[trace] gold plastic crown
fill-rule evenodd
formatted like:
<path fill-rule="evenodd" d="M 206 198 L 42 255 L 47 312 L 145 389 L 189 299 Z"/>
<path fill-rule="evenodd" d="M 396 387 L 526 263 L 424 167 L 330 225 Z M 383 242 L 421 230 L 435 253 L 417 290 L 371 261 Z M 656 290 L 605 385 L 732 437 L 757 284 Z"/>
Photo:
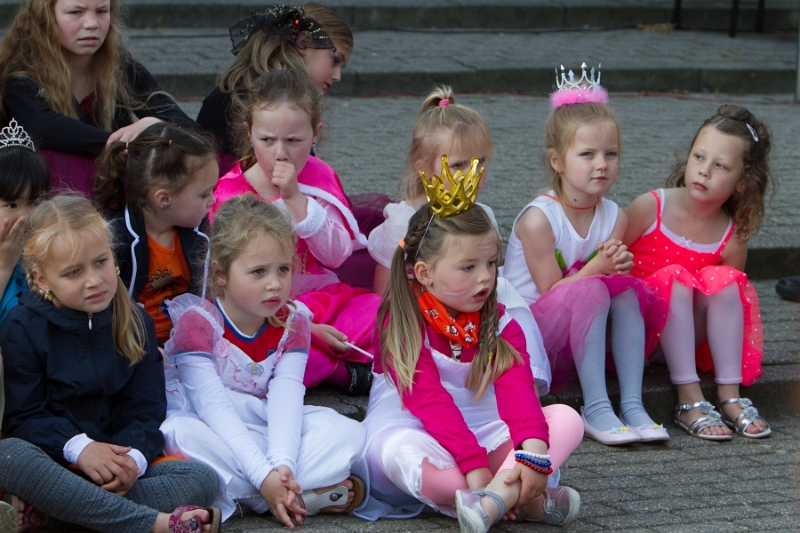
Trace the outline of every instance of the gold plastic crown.
<path fill-rule="evenodd" d="M 473 206 L 479 187 L 480 181 L 484 172 L 484 168 L 478 169 L 480 161 L 477 157 L 472 158 L 466 177 L 461 169 L 458 169 L 454 175 L 450 171 L 447 156 L 442 155 L 442 177 L 434 175 L 428 180 L 423 170 L 419 172 L 432 214 L 444 218 L 455 216 L 468 210 Z"/>

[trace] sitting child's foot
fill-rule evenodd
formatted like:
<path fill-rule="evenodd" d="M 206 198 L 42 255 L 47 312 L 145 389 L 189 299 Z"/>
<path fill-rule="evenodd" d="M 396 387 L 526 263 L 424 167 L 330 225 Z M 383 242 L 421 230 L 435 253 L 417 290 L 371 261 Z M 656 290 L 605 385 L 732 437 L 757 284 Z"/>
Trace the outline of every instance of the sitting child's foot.
<path fill-rule="evenodd" d="M 49 517 L 43 513 L 36 510 L 21 499 L 12 495 L 7 495 L 3 498 L 16 509 L 17 519 L 16 533 L 22 533 L 28 531 L 37 531 L 45 528 L 49 521 Z"/>
<path fill-rule="evenodd" d="M 760 417 L 758 411 L 749 399 L 745 398 L 732 398 L 724 400 L 720 400 L 719 406 L 724 420 L 726 424 L 733 425 L 736 432 L 740 434 L 745 433 L 751 436 L 758 436 L 763 437 L 767 436 L 771 433 L 769 424 L 764 419 Z"/>
<path fill-rule="evenodd" d="M 703 401 L 703 406 L 694 407 L 690 409 L 680 409 L 680 405 L 693 405 L 701 402 L 696 402 L 689 404 L 680 404 L 676 409 L 677 418 L 676 421 L 680 427 L 692 435 L 700 437 L 704 436 L 714 438 L 725 438 L 731 436 L 731 430 L 722 423 L 720 415 L 714 409 L 712 405 L 708 402 Z M 704 417 L 709 419 L 701 422 L 696 422 Z"/>
<path fill-rule="evenodd" d="M 301 496 L 301 504 L 308 512 L 308 517 L 320 513 L 341 513 L 350 512 L 363 502 L 365 495 L 365 485 L 359 477 L 353 475 L 343 481 L 333 486 L 306 491 Z"/>

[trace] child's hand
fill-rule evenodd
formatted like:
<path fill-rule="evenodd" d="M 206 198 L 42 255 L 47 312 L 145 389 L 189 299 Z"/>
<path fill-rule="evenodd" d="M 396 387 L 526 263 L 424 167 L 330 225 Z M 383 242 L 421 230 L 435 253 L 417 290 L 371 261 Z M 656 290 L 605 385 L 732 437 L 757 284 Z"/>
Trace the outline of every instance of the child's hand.
<path fill-rule="evenodd" d="M 299 503 L 298 495 L 303 491 L 294 479 L 291 471 L 288 467 L 281 465 L 271 472 L 263 482 L 259 490 L 262 496 L 268 505 L 272 514 L 289 528 L 294 530 L 294 522 L 302 526 L 302 519 L 307 513 Z"/>
<path fill-rule="evenodd" d="M 478 468 L 467 472 L 466 477 L 468 487 L 472 490 L 477 490 L 486 488 L 492 479 L 492 474 L 488 468 Z"/>
<path fill-rule="evenodd" d="M 0 226 L 0 270 L 10 273 L 13 271 L 21 256 L 23 240 L 22 235 L 22 230 L 25 220 L 25 216 L 20 216 L 11 226 L 9 219 L 5 219 Z"/>
<path fill-rule="evenodd" d="M 105 490 L 116 492 L 122 490 L 126 492 L 133 486 L 139 474 L 139 470 L 134 459 L 126 455 L 132 448 L 99 442 L 91 442 L 82 452 L 78 458 L 77 466 L 96 484 Z"/>
<path fill-rule="evenodd" d="M 546 489 L 548 477 L 520 463 L 517 463 L 509 476 L 503 481 L 507 485 L 511 485 L 517 481 L 521 481 L 519 499 L 512 510 L 515 515 L 518 511 L 526 506 Z M 509 516 L 510 519 L 514 519 L 514 516 Z"/>
<path fill-rule="evenodd" d="M 347 341 L 347 336 L 330 325 L 322 324 L 317 324 L 311 323 L 311 333 L 316 339 L 330 348 L 333 352 L 345 352 L 351 348 L 343 343 Z"/>
<path fill-rule="evenodd" d="M 297 180 L 297 170 L 293 164 L 287 161 L 277 161 L 273 168 L 273 176 L 271 184 L 279 189 L 279 193 L 283 201 L 290 200 L 300 194 L 299 186 Z"/>
<path fill-rule="evenodd" d="M 207 319 L 198 313 L 190 310 L 183 314 L 174 325 L 174 329 L 172 339 L 175 349 L 179 352 L 195 352 L 212 353 L 214 345 L 214 329 Z"/>
<path fill-rule="evenodd" d="M 608 242 L 597 245 L 599 250 L 604 250 L 607 257 L 610 257 L 615 264 L 617 273 L 627 273 L 633 266 L 633 255 L 621 241 L 614 239 L 610 239 Z"/>

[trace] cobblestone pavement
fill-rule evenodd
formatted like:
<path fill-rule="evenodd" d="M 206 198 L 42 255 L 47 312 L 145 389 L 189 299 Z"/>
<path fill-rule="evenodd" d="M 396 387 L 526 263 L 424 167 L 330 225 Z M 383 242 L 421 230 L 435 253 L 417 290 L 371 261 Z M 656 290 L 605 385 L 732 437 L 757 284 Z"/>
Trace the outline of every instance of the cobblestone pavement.
<path fill-rule="evenodd" d="M 491 531 L 515 533 L 539 531 L 568 532 L 612 531 L 617 532 L 702 533 L 761 532 L 782 533 L 797 532 L 800 516 L 800 494 L 798 490 L 798 440 L 800 436 L 800 422 L 797 418 L 784 417 L 771 420 L 774 429 L 773 436 L 763 441 L 751 441 L 740 437 L 726 443 L 712 443 L 692 438 L 668 424 L 671 442 L 661 445 L 636 445 L 616 448 L 606 447 L 586 438 L 562 469 L 562 484 L 573 487 L 581 493 L 582 507 L 578 520 L 569 526 L 560 528 L 530 524 L 504 524 L 496 526 Z M 459 527 L 454 519 L 438 515 L 427 515 L 408 520 L 382 520 L 372 523 L 349 517 L 312 517 L 297 531 L 310 532 L 373 532 L 390 533 L 426 531 L 457 532 Z M 242 518 L 232 518 L 224 527 L 225 533 L 250 533 L 285 530 L 276 521 L 267 517 L 248 515 Z"/>

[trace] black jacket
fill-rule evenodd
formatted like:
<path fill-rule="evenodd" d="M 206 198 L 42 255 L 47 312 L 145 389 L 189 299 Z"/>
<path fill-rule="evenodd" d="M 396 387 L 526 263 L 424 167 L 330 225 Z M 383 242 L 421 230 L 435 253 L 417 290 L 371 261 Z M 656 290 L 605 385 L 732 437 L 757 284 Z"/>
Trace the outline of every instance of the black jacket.
<path fill-rule="evenodd" d="M 128 293 L 134 301 L 138 301 L 140 295 L 146 284 L 150 262 L 150 256 L 143 214 L 138 208 L 127 205 L 123 208 L 112 212 L 107 217 L 113 233 L 114 250 L 120 271 L 120 276 L 128 289 Z M 177 231 L 185 259 L 190 269 L 191 279 L 191 292 L 205 298 L 206 279 L 208 274 L 209 252 L 208 224 L 206 218 L 200 226 L 192 229 L 177 227 Z"/>
<path fill-rule="evenodd" d="M 4 105 L 9 117 L 14 117 L 31 136 L 37 148 L 42 148 L 96 158 L 105 148 L 108 138 L 112 132 L 98 128 L 81 112 L 79 103 L 75 100 L 75 107 L 81 120 L 77 120 L 54 111 L 42 96 L 39 85 L 29 77 L 10 78 L 6 83 Z M 197 124 L 187 116 L 174 100 L 164 92 L 155 79 L 145 67 L 130 57 L 126 63 L 125 75 L 126 81 L 141 106 L 133 111 L 138 118 L 150 116 L 173 122 L 183 128 L 198 129 Z M 129 125 L 134 121 L 124 109 L 117 108 L 114 118 L 113 130 Z"/>
<path fill-rule="evenodd" d="M 112 307 L 91 316 L 91 329 L 87 313 L 66 308 L 57 308 L 31 291 L 27 291 L 0 327 L 0 344 L 4 361 L 6 406 L 2 429 L 5 437 L 20 438 L 37 446 L 61 464 L 66 464 L 63 454 L 64 444 L 82 432 L 95 441 L 136 448 L 150 463 L 162 450 L 165 442 L 159 428 L 166 416 L 165 378 L 162 357 L 158 350 L 152 319 L 142 312 L 147 336 L 146 356 L 133 366 L 126 357 L 115 350 L 112 336 Z"/>

